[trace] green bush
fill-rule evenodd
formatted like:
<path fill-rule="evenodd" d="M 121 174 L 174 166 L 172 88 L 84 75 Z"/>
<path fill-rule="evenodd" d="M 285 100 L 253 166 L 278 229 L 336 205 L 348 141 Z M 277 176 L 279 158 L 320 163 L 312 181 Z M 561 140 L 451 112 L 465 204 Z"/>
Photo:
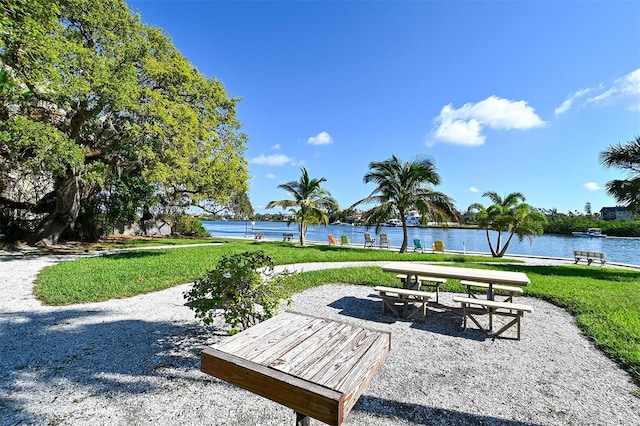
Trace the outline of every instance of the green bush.
<path fill-rule="evenodd" d="M 178 216 L 172 217 L 168 220 L 172 226 L 172 233 L 179 235 L 193 237 L 209 237 L 210 235 L 204 227 L 201 221 L 197 218 L 187 215 L 180 215 Z"/>
<path fill-rule="evenodd" d="M 231 334 L 236 333 L 275 315 L 285 295 L 281 285 L 281 280 L 290 274 L 286 271 L 278 274 L 274 270 L 274 261 L 262 250 L 245 252 L 229 256 L 223 256 L 214 270 L 207 271 L 204 277 L 195 282 L 193 288 L 184 295 L 190 306 L 196 313 L 196 317 L 202 319 L 205 324 L 211 324 L 217 315 L 222 315 L 226 323 L 231 326 Z"/>

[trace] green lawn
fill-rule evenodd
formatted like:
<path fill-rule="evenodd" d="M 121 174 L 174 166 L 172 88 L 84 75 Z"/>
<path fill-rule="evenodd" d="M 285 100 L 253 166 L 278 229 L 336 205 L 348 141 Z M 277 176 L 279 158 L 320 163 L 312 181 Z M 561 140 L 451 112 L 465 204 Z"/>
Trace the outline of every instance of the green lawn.
<path fill-rule="evenodd" d="M 208 246 L 138 251 L 61 263 L 44 269 L 36 280 L 36 295 L 46 304 L 60 305 L 127 297 L 158 290 L 193 281 L 202 276 L 207 269 L 212 269 L 223 254 L 234 254 L 249 250 L 262 249 L 278 264 L 313 262 L 366 261 L 377 260 L 423 260 L 443 262 L 466 262 L 468 267 L 492 268 L 525 272 L 533 283 L 525 288 L 525 295 L 542 298 L 575 314 L 577 324 L 596 345 L 629 372 L 636 382 L 640 384 L 640 272 L 620 269 L 582 266 L 538 266 L 494 264 L 481 266 L 470 262 L 491 261 L 491 258 L 441 254 L 400 254 L 392 251 L 348 248 L 320 245 L 302 247 L 288 243 L 233 241 L 214 246 Z M 306 272 L 289 278 L 286 283 L 288 292 L 292 294 L 314 286 L 335 282 L 363 285 L 399 285 L 394 274 L 384 272 L 378 267 L 358 267 Z M 456 280 L 450 280 L 442 287 L 443 291 L 464 292 L 463 287 Z"/>

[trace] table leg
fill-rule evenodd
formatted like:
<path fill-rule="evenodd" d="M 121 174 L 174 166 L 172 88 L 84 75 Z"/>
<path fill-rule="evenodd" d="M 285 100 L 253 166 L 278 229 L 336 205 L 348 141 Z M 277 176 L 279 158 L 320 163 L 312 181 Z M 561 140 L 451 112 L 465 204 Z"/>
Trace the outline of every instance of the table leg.
<path fill-rule="evenodd" d="M 490 282 L 487 291 L 487 300 L 495 300 L 495 295 L 493 289 L 493 284 L 491 283 Z M 491 332 L 493 327 L 493 316 L 492 309 L 490 308 L 488 309 L 489 321 L 489 332 Z"/>
<path fill-rule="evenodd" d="M 310 426 L 310 417 L 298 412 L 296 412 L 296 426 Z"/>

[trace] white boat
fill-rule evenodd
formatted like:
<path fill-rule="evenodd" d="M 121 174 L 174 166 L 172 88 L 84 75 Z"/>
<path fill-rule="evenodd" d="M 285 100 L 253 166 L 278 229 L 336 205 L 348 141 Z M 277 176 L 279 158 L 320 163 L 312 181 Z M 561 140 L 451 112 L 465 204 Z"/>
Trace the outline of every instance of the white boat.
<path fill-rule="evenodd" d="M 588 228 L 587 231 L 581 232 L 580 231 L 576 232 L 572 232 L 572 235 L 577 237 L 598 238 L 604 238 L 608 237 L 606 235 L 601 233 L 601 229 L 599 228 Z"/>
<path fill-rule="evenodd" d="M 402 222 L 398 219 L 389 219 L 385 224 L 385 226 L 392 227 L 398 227 L 402 226 Z"/>
<path fill-rule="evenodd" d="M 421 226 L 422 216 L 417 210 L 413 210 L 408 213 L 406 217 L 406 222 L 408 226 Z"/>

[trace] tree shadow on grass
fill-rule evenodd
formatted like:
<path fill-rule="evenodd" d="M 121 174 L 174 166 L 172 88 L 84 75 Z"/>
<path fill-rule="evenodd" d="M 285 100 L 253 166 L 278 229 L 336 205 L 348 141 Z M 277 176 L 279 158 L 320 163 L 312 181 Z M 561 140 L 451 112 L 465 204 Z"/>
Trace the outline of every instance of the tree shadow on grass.
<path fill-rule="evenodd" d="M 224 333 L 219 330 L 206 328 L 193 323 L 149 322 L 138 320 L 115 320 L 111 323 L 103 310 L 86 310 L 68 309 L 46 313 L 20 312 L 0 315 L 0 418 L 13 419 L 15 423 L 36 424 L 44 420 L 33 413 L 22 402 L 30 391 L 47 392 L 58 397 L 58 392 L 94 395 L 141 394 L 159 389 L 163 378 L 185 377 L 200 369 L 200 352 L 205 346 L 216 344 Z"/>

